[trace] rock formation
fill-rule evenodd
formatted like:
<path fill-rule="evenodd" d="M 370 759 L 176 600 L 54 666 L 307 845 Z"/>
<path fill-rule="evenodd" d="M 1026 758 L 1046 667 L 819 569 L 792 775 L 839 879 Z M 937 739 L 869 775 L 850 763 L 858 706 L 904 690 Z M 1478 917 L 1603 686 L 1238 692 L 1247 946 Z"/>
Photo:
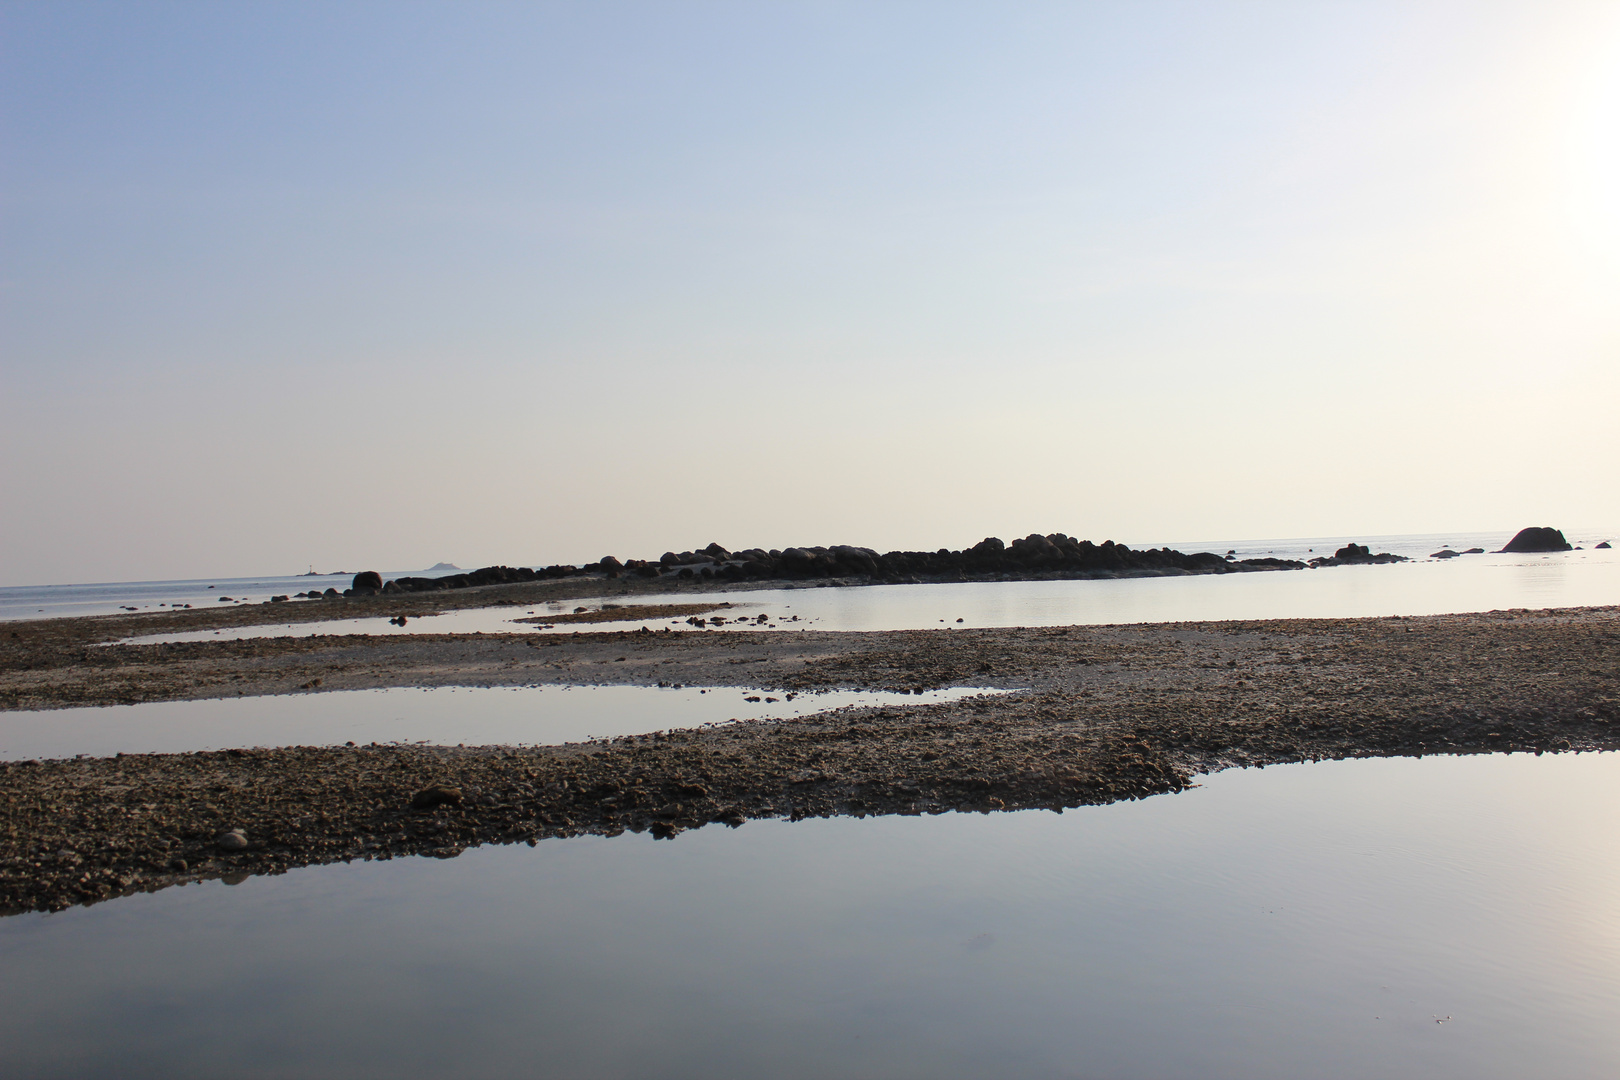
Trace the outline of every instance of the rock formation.
<path fill-rule="evenodd" d="M 1524 553 L 1569 551 L 1573 548 L 1567 541 L 1560 530 L 1550 527 L 1530 527 L 1521 530 L 1501 549 L 1501 553 Z"/>
<path fill-rule="evenodd" d="M 1385 552 L 1373 554 L 1368 546 L 1351 543 L 1336 551 L 1332 557 L 1321 557 L 1310 560 L 1309 567 L 1314 568 L 1347 565 L 1385 564 L 1408 561 L 1407 557 Z"/>

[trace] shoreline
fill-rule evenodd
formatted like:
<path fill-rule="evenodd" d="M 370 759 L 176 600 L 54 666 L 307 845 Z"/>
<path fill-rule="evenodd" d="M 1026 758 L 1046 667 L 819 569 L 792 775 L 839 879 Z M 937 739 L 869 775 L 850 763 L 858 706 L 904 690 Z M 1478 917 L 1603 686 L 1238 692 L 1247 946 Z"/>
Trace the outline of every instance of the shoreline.
<path fill-rule="evenodd" d="M 1363 756 L 1620 749 L 1620 607 L 1413 617 L 874 632 L 594 633 L 547 635 L 277 638 L 87 649 L 84 634 L 53 627 L 0 655 L 0 700 L 8 710 L 27 702 L 51 708 L 132 700 L 173 700 L 392 686 L 658 683 L 788 690 L 996 687 L 1016 692 L 932 705 L 858 709 L 581 744 L 526 748 L 306 747 L 0 763 L 0 913 L 51 910 L 213 877 L 275 872 L 327 862 L 424 854 L 451 857 L 470 845 L 645 830 L 669 838 L 688 828 L 760 818 L 1067 808 L 1180 791 L 1197 775 L 1235 766 Z M 456 789 L 460 798 L 413 810 L 412 799 L 437 785 Z M 215 839 L 241 828 L 247 847 L 226 851 Z"/>

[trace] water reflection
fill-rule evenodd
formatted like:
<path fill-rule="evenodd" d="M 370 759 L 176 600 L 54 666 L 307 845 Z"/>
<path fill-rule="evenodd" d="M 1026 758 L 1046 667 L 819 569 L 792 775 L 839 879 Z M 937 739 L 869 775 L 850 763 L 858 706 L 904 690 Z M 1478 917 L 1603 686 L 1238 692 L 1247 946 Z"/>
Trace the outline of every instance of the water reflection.
<path fill-rule="evenodd" d="M 664 844 L 631 835 L 472 851 L 451 863 L 422 859 L 318 868 L 226 887 L 215 882 L 63 913 L 0 921 L 0 1065 L 9 1076 L 215 1076 L 225 1060 L 241 1076 L 1055 1077 L 1606 1077 L 1620 1074 L 1620 920 L 1612 898 L 1620 893 L 1620 764 L 1614 754 L 1333 762 L 1218 775 L 1190 793 L 1082 811 L 750 824 L 735 832 L 712 826 Z"/>
<path fill-rule="evenodd" d="M 959 687 L 908 695 L 874 690 L 786 694 L 733 688 L 659 688 L 635 686 L 534 686 L 367 690 L 0 713 L 0 759 L 58 758 L 136 753 L 170 753 L 236 747 L 424 742 L 442 745 L 556 744 L 749 719 L 780 719 L 855 705 L 915 705 L 955 700 L 987 691 Z"/>

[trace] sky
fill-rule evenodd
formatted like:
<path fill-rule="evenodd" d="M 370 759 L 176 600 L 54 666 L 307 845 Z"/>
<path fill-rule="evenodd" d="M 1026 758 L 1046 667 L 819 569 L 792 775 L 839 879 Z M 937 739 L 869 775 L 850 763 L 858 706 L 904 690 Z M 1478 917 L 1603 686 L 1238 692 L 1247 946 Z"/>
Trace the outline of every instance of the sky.
<path fill-rule="evenodd" d="M 527 565 L 657 556 L 667 549 L 835 544 L 926 550 L 1041 532 L 1146 545 L 1191 538 L 1346 536 L 1620 523 L 1620 3 L 1431 3 L 343 3 L 0 3 L 0 585 L 291 573 L 327 568 Z"/>

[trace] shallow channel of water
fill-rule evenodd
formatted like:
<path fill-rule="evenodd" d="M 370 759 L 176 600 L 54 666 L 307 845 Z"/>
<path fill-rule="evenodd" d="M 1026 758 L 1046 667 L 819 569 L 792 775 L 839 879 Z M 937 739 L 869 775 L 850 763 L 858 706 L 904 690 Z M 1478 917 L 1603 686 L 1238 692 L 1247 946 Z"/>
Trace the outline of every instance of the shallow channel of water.
<path fill-rule="evenodd" d="M 961 687 L 906 695 L 872 690 L 788 694 L 735 688 L 566 686 L 405 688 L 331 692 L 0 713 L 0 759 L 15 760 L 140 753 L 168 753 L 239 747 L 425 742 L 441 745 L 547 745 L 752 719 L 781 719 L 850 706 L 918 705 L 953 700 L 991 691 Z"/>
<path fill-rule="evenodd" d="M 714 825 L 663 843 L 634 835 L 471 850 L 456 860 L 409 859 L 308 869 L 229 887 L 217 881 L 60 913 L 0 919 L 0 1074 L 33 1077 L 511 1077 L 772 1077 L 1447 1078 L 1594 1078 L 1620 1074 L 1620 754 L 1363 760 L 1225 773 L 1184 794 L 1076 811 L 751 823 L 734 832 Z"/>
<path fill-rule="evenodd" d="M 407 620 L 402 628 L 383 618 L 299 622 L 299 603 L 288 604 L 288 624 L 129 638 L 132 643 L 332 634 L 469 633 L 564 633 L 651 629 L 692 629 L 683 619 L 544 626 L 512 621 L 530 615 L 562 614 L 580 606 L 596 609 L 603 604 L 730 603 L 722 629 L 860 631 L 1292 618 L 1332 618 L 1459 613 L 1516 608 L 1548 608 L 1620 604 L 1620 550 L 1585 550 L 1545 555 L 1476 555 L 1451 560 L 1226 575 L 1098 580 L 1028 581 L 778 589 L 721 593 L 608 597 L 536 607 L 472 609 Z M 766 614 L 767 625 L 729 621 Z"/>

